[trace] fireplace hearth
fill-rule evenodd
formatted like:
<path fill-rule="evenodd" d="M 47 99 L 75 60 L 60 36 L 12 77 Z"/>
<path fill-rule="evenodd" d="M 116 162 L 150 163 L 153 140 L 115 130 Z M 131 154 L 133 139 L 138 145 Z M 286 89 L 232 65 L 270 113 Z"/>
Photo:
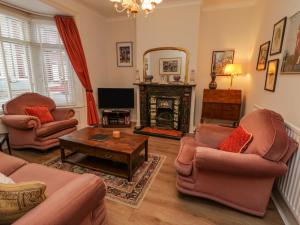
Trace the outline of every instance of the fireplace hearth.
<path fill-rule="evenodd" d="M 148 128 L 165 130 L 176 131 L 180 131 L 183 133 L 189 133 L 191 129 L 190 128 L 190 118 L 193 118 L 193 109 L 191 109 L 192 101 L 192 94 L 194 90 L 195 85 L 173 84 L 156 84 L 152 83 L 148 84 L 144 83 L 137 84 L 139 87 L 139 104 L 140 120 L 136 122 L 139 128 L 135 131 L 139 133 L 138 131 L 148 127 Z"/>

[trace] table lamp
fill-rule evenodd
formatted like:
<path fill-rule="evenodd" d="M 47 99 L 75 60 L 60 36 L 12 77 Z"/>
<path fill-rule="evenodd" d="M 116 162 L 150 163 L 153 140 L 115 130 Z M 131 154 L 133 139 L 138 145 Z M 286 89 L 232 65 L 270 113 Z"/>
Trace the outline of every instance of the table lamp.
<path fill-rule="evenodd" d="M 233 84 L 233 80 L 235 76 L 238 76 L 242 74 L 242 68 L 241 64 L 227 64 L 225 68 L 224 72 L 226 75 L 230 75 L 231 77 L 231 81 L 229 90 L 230 89 L 231 89 Z"/>

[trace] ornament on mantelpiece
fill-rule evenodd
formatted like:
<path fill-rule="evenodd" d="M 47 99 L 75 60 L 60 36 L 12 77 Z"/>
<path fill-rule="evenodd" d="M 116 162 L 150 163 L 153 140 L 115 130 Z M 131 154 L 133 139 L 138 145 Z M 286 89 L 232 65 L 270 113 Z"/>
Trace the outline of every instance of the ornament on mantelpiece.
<path fill-rule="evenodd" d="M 212 79 L 210 83 L 209 84 L 209 89 L 217 89 L 216 77 L 216 73 L 211 73 L 211 77 Z"/>
<path fill-rule="evenodd" d="M 193 68 L 191 71 L 190 79 L 190 83 L 195 83 L 195 71 Z"/>
<path fill-rule="evenodd" d="M 151 83 L 153 79 L 153 75 L 146 75 L 145 78 L 145 82 L 147 83 Z"/>

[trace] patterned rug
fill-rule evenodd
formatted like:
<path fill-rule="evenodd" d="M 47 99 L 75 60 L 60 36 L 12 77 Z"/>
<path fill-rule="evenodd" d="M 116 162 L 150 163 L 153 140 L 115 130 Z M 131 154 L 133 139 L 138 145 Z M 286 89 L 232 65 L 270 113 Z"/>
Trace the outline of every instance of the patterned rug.
<path fill-rule="evenodd" d="M 61 163 L 60 156 L 45 163 L 45 165 L 51 167 L 67 171 L 69 171 L 81 174 L 85 173 L 89 173 L 94 174 L 98 176 L 106 183 L 107 187 L 107 191 L 106 198 L 110 200 L 115 201 L 133 208 L 138 208 L 142 202 L 143 199 L 146 195 L 160 169 L 163 164 L 166 157 L 161 155 L 153 154 L 149 154 L 148 162 L 144 162 L 142 166 L 137 170 L 133 177 L 132 182 L 130 182 L 126 179 L 92 170 L 68 163 Z M 78 158 L 80 154 L 73 156 Z"/>

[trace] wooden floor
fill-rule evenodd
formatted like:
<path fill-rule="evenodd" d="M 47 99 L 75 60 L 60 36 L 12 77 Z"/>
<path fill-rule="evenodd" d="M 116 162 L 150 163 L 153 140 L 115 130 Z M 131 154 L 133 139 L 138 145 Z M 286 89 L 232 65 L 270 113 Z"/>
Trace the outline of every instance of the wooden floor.
<path fill-rule="evenodd" d="M 284 225 L 273 203 L 269 204 L 268 212 L 265 218 L 262 219 L 239 212 L 211 201 L 200 198 L 182 195 L 178 193 L 175 186 L 176 176 L 174 165 L 174 161 L 177 155 L 179 148 L 179 141 L 172 140 L 153 137 L 150 137 L 149 146 L 149 151 L 161 154 L 167 156 L 167 158 L 144 200 L 140 208 L 135 209 L 107 200 L 106 204 L 108 213 L 108 225 Z M 13 151 L 13 154 L 31 162 L 40 163 L 44 162 L 60 154 L 57 148 L 46 153 L 41 153 L 29 150 L 23 151 Z"/>

